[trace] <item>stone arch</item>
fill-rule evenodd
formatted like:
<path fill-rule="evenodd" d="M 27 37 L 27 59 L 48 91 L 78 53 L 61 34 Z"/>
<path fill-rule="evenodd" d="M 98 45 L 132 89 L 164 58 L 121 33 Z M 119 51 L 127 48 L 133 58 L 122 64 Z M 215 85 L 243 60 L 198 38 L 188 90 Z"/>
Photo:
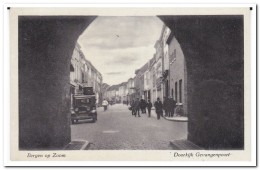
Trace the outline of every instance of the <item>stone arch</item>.
<path fill-rule="evenodd" d="M 187 72 L 187 97 L 189 122 L 188 125 L 188 139 L 201 146 L 207 148 L 226 148 L 235 147 L 239 148 L 243 147 L 243 122 L 244 118 L 243 107 L 243 72 L 243 20 L 241 16 L 158 16 L 174 33 L 181 46 L 186 60 Z M 80 35 L 97 16 L 67 16 L 49 17 L 35 16 L 25 17 L 21 16 L 19 19 L 19 87 L 19 149 L 58 149 L 70 142 L 69 87 L 69 81 L 70 59 L 77 40 Z M 231 127 L 235 131 L 228 131 L 223 135 L 219 137 L 220 132 L 212 136 L 210 133 L 217 127 L 210 126 L 211 122 L 222 127 L 223 131 L 230 127 L 225 125 L 220 119 L 214 120 L 215 115 L 223 116 L 231 112 L 231 116 L 225 117 L 225 122 L 233 122 Z M 215 93 L 202 93 L 206 89 L 211 91 L 220 86 L 225 91 L 224 96 L 226 103 L 220 103 L 222 99 L 221 95 L 214 101 L 222 107 L 215 107 L 214 103 L 208 107 L 203 97 L 207 98 L 214 98 Z M 216 146 L 207 140 L 210 138 L 221 141 L 221 137 L 225 141 Z M 227 138 L 231 133 L 234 134 L 232 138 Z M 193 101 L 201 101 L 203 102 L 197 103 Z M 221 113 L 215 111 L 217 108 Z M 208 112 L 213 113 L 208 116 Z"/>
<path fill-rule="evenodd" d="M 174 35 L 179 42 L 185 57 L 187 73 L 187 91 L 188 113 L 189 122 L 188 125 L 188 139 L 197 144 L 205 148 L 221 148 L 223 149 L 238 148 L 242 149 L 244 145 L 244 87 L 244 60 L 244 44 L 243 21 L 243 16 L 230 16 L 158 16 L 173 32 Z M 221 131 L 216 131 L 216 129 L 221 129 Z M 218 92 L 223 95 L 218 95 Z"/>
<path fill-rule="evenodd" d="M 25 17 L 21 16 L 19 19 L 19 90 L 19 145 L 20 149 L 55 149 L 60 148 L 69 143 L 71 139 L 70 122 L 70 114 L 69 109 L 70 105 L 69 86 L 70 62 L 73 50 L 77 40 L 80 35 L 95 18 L 97 16 L 53 16 L 49 17 L 35 16 Z"/>

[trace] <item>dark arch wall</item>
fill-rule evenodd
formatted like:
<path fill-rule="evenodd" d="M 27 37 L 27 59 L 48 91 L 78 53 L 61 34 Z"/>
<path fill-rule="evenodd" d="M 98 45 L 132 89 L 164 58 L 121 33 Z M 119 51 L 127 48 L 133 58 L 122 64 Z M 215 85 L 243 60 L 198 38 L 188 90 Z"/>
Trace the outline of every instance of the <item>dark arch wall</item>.
<path fill-rule="evenodd" d="M 20 149 L 58 149 L 69 143 L 71 139 L 70 122 L 70 113 L 69 109 L 70 105 L 69 86 L 70 62 L 73 50 L 77 40 L 80 35 L 95 18 L 95 16 L 82 17 L 78 16 L 73 17 L 69 16 L 48 17 L 26 16 L 27 17 L 19 16 L 19 70 L 19 145 Z"/>
<path fill-rule="evenodd" d="M 188 139 L 201 146 L 207 148 L 219 148 L 223 149 L 234 148 L 243 148 L 243 122 L 244 118 L 243 107 L 243 16 L 212 16 L 208 17 L 204 16 L 158 16 L 174 33 L 182 48 L 186 60 L 187 70 L 187 92 L 189 123 L 188 124 Z M 69 82 L 70 59 L 77 40 L 79 36 L 95 18 L 95 16 L 64 16 L 53 17 L 21 16 L 19 19 L 19 149 L 59 149 L 70 142 Z"/>
<path fill-rule="evenodd" d="M 244 145 L 244 43 L 243 16 L 234 16 L 230 15 L 228 16 L 159 16 L 160 19 L 169 27 L 180 44 L 185 57 L 187 70 L 187 92 L 188 116 L 189 120 L 188 127 L 188 139 L 198 145 L 208 149 L 243 149 Z"/>

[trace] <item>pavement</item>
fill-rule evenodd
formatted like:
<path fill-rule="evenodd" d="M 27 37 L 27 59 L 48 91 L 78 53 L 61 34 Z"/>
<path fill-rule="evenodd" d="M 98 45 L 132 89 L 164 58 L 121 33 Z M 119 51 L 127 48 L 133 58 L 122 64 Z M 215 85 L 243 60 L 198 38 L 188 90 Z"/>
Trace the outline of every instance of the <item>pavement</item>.
<path fill-rule="evenodd" d="M 128 110 L 128 106 L 120 104 L 116 104 L 109 107 L 107 111 L 105 111 L 101 108 L 97 108 L 98 114 L 98 119 L 96 123 L 91 123 L 89 120 L 81 121 L 77 124 L 71 125 L 71 135 L 72 141 L 88 141 L 89 145 L 88 149 L 91 150 L 173 150 L 172 145 L 170 141 L 178 140 L 187 138 L 187 122 L 169 121 L 163 118 L 157 121 L 156 114 L 152 111 L 152 116 L 148 118 L 147 114 L 141 114 L 140 112 L 141 117 L 136 117 L 132 115 L 130 110 Z"/>
<path fill-rule="evenodd" d="M 200 147 L 190 141 L 186 139 L 179 139 L 181 140 L 176 140 L 170 141 L 170 143 L 174 150 L 200 150 L 204 149 Z"/>
<path fill-rule="evenodd" d="M 163 116 L 164 119 L 171 121 L 188 122 L 186 121 L 188 121 L 188 117 L 174 115 L 173 117 L 165 117 Z M 156 113 L 155 112 L 154 108 L 152 108 L 151 113 L 151 114 L 153 117 L 157 117 Z"/>
<path fill-rule="evenodd" d="M 87 150 L 90 145 L 88 141 L 84 140 L 74 140 L 72 141 L 62 149 L 66 150 Z"/>

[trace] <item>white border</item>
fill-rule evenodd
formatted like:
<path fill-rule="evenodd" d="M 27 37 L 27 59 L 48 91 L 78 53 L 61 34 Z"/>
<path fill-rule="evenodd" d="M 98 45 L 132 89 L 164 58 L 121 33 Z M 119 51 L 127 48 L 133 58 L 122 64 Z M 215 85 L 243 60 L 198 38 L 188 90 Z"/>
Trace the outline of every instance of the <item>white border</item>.
<path fill-rule="evenodd" d="M 103 162 L 97 161 L 75 161 L 71 162 L 57 161 L 58 162 L 52 161 L 30 161 L 29 165 L 27 161 L 10 161 L 9 158 L 10 131 L 4 134 L 4 145 L 4 160 L 5 166 L 62 166 L 118 166 L 173 166 L 237 166 L 251 166 L 256 164 L 255 160 L 256 150 L 256 138 L 254 134 L 256 134 L 256 126 L 255 121 L 256 105 L 255 101 L 256 97 L 255 88 L 256 90 L 256 69 L 255 65 L 256 57 L 256 41 L 254 37 L 256 37 L 256 23 L 254 22 L 256 19 L 256 6 L 253 4 L 213 4 L 215 5 L 207 4 L 187 4 L 189 5 L 181 4 L 116 4 L 62 4 L 5 4 L 3 8 L 4 16 L 4 35 L 3 33 L 4 41 L 4 57 L 3 61 L 4 65 L 4 101 L 4 125 L 5 133 L 9 128 L 10 122 L 9 118 L 10 108 L 10 77 L 9 73 L 10 67 L 9 53 L 9 35 L 8 12 L 6 9 L 7 6 L 16 7 L 140 7 L 205 7 L 253 7 L 251 23 L 251 78 L 251 87 L 252 91 L 251 104 L 251 111 L 252 115 L 251 120 L 251 144 L 252 148 L 251 151 L 252 161 L 248 162 L 225 162 L 227 161 L 217 162 L 201 161 L 195 162 L 191 161 L 165 162 L 159 162 L 127 161 L 101 161 Z"/>

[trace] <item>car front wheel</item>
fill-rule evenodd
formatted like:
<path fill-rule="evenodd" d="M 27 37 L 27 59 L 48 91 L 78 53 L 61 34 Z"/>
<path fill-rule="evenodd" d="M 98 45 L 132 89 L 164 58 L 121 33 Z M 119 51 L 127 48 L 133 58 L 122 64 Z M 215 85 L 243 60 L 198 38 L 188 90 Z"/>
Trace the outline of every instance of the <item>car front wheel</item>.
<path fill-rule="evenodd" d="M 97 116 L 93 116 L 92 121 L 94 124 L 97 120 Z"/>

